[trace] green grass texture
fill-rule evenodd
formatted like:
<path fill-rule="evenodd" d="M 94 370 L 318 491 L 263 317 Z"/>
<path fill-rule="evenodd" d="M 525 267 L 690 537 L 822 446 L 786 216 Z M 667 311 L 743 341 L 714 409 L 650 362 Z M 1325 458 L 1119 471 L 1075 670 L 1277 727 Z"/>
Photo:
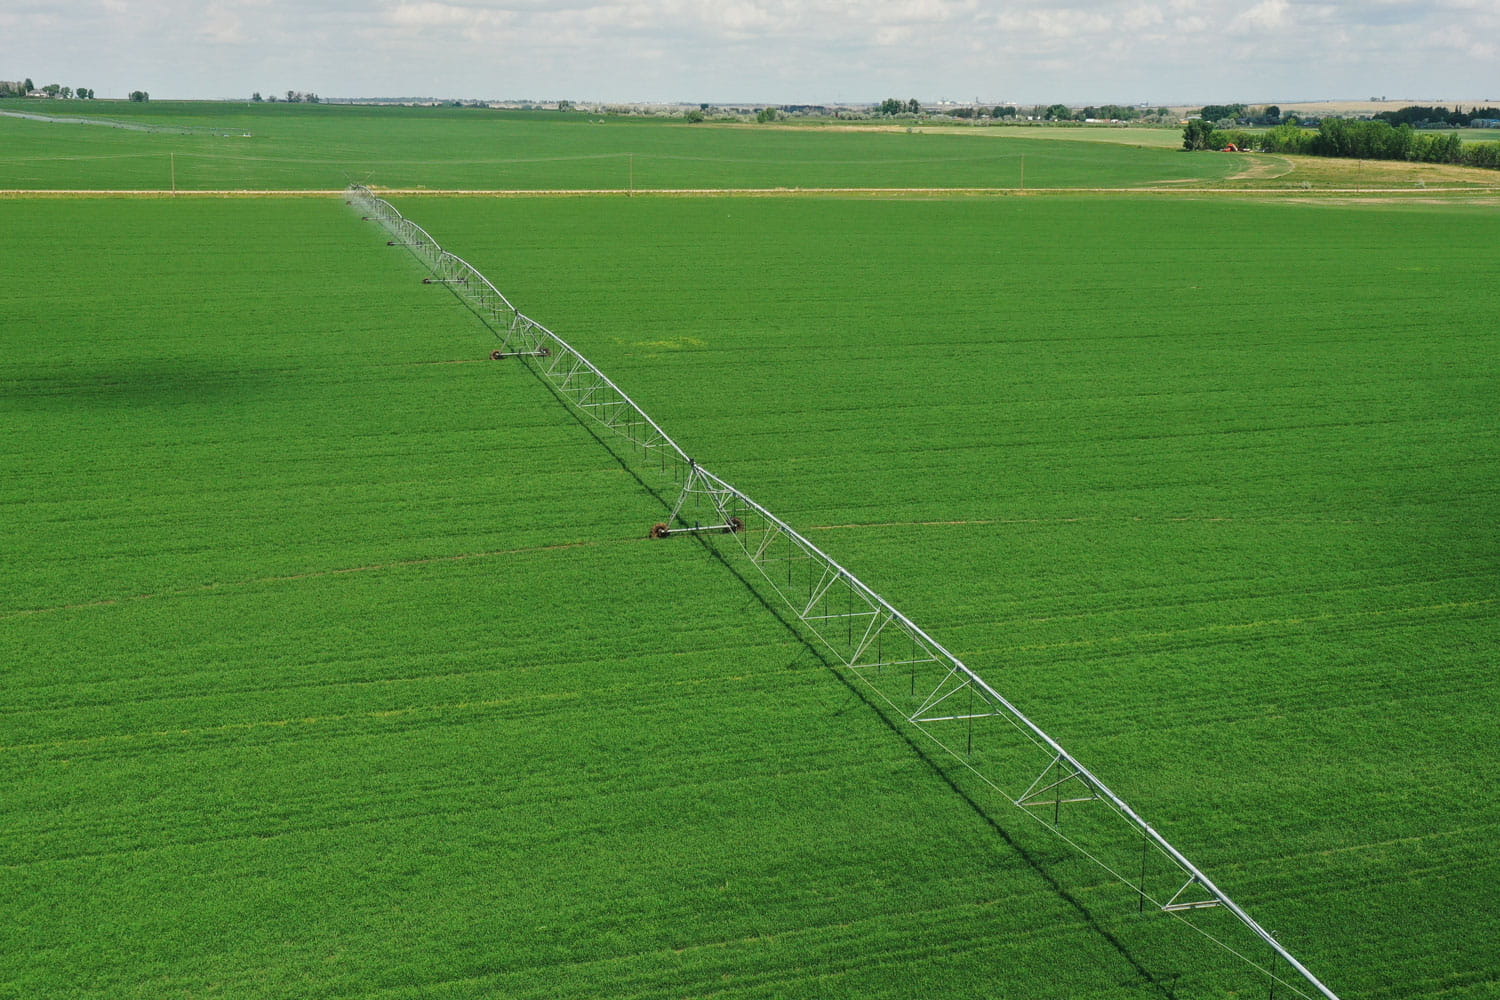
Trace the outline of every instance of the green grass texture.
<path fill-rule="evenodd" d="M 1498 347 L 1467 292 L 1500 226 L 1484 209 L 1259 204 L 1079 198 L 990 202 L 759 201 L 517 205 L 413 199 L 397 203 L 505 289 L 515 303 L 584 350 L 705 465 L 781 514 L 976 668 L 1129 799 L 1330 983 L 1356 996 L 1484 995 L 1493 990 L 1494 897 L 1454 892 L 1494 881 L 1495 808 L 1470 790 L 1496 772 L 1486 736 L 1500 697 L 1493 675 L 1498 547 L 1488 525 L 1500 510 Z"/>
<path fill-rule="evenodd" d="M 5 704 L 0 716 L 0 891 L 7 901 L 0 995 L 19 997 L 907 996 L 988 993 L 1000 968 L 1029 996 L 1130 996 L 1173 969 L 1146 962 L 1152 928 L 1128 947 L 1107 935 L 1080 893 L 1060 892 L 1043 846 L 1005 838 L 803 647 L 711 553 L 644 537 L 661 508 L 524 370 L 484 360 L 492 342 L 403 256 L 337 201 L 11 201 L 2 206 L 8 232 L 76 264 L 70 277 L 42 282 L 19 257 L 4 264 L 7 349 L 0 365 L 0 488 L 6 557 L 0 635 Z"/>
<path fill-rule="evenodd" d="M 520 365 L 486 361 L 491 335 L 375 228 L 336 201 L 17 201 L 0 203 L 7 233 L 68 263 L 45 275 L 18 254 L 0 265 L 3 540 L 0 890 L 8 901 L 0 996 L 1122 997 L 1264 995 L 1233 963 L 1158 916 L 1138 917 L 1108 878 L 1009 811 L 961 795 L 950 769 L 893 730 L 773 615 L 753 581 L 694 541 L 645 539 L 662 505 Z M 412 199 L 399 207 L 604 368 L 695 456 L 792 522 L 977 669 L 1109 782 L 1344 996 L 1487 997 L 1497 988 L 1493 778 L 1496 347 L 1466 293 L 1498 226 L 1479 211 L 1093 199 L 909 202 L 801 199 L 510 201 Z"/>

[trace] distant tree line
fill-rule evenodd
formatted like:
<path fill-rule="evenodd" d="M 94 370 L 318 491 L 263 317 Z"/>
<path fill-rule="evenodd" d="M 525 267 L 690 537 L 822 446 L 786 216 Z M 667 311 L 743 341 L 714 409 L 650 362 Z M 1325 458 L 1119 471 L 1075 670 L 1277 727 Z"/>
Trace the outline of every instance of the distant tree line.
<path fill-rule="evenodd" d="M 1225 127 L 1242 124 L 1247 125 L 1276 125 L 1282 123 L 1281 107 L 1274 105 L 1252 107 L 1241 103 L 1223 105 L 1207 105 L 1200 109 L 1197 114 L 1203 120 Z"/>
<path fill-rule="evenodd" d="M 1170 113 L 1164 108 L 1141 108 L 1111 104 L 1100 106 L 1087 106 L 1075 109 L 1059 103 L 1048 106 L 1033 106 L 1023 116 L 1035 120 L 1062 122 L 1109 121 L 1136 121 L 1148 116 L 1166 116 Z M 1022 110 L 1014 106 L 996 106 L 987 110 L 983 108 L 957 108 L 948 113 L 960 118 L 982 118 L 1005 119 L 1023 117 Z"/>
<path fill-rule="evenodd" d="M 1384 120 L 1324 119 L 1316 130 L 1289 123 L 1280 125 L 1258 134 L 1237 130 L 1220 130 L 1204 119 L 1191 119 L 1184 128 L 1184 148 L 1189 150 L 1224 149 L 1231 145 L 1243 150 L 1363 159 L 1443 163 L 1500 169 L 1500 143 L 1465 143 L 1454 133 L 1422 133 L 1405 123 L 1394 125 Z"/>
<path fill-rule="evenodd" d="M 1395 111 L 1385 111 L 1374 114 L 1372 119 L 1396 126 L 1404 124 L 1419 128 L 1467 127 L 1475 120 L 1500 120 L 1500 107 L 1475 107 L 1466 112 L 1459 108 L 1451 109 L 1437 106 L 1407 106 Z M 1204 106 L 1198 113 L 1199 118 L 1227 129 L 1236 125 L 1276 125 L 1282 123 L 1281 109 L 1274 105 L 1261 108 L 1238 104 Z"/>
<path fill-rule="evenodd" d="M 1060 103 L 1047 106 L 1036 105 L 1024 112 L 1015 105 L 998 105 L 987 107 L 977 105 L 948 108 L 943 112 L 950 116 L 967 120 L 987 118 L 997 120 L 1025 117 L 1031 120 L 1064 122 L 1077 121 L 1134 121 L 1149 116 L 1169 116 L 1167 108 L 1141 108 L 1111 104 L 1100 106 L 1087 106 L 1075 109 Z M 872 109 L 877 115 L 919 114 L 922 108 L 916 98 L 905 102 L 889 97 Z"/>
<path fill-rule="evenodd" d="M 74 88 L 53 83 L 38 89 L 30 78 L 23 81 L 0 81 L 0 98 L 11 97 L 25 97 L 34 92 L 40 92 L 50 98 L 75 99 L 94 99 L 94 91 L 90 88 Z"/>
<path fill-rule="evenodd" d="M 1373 115 L 1374 119 L 1386 122 L 1394 126 L 1405 124 L 1415 127 L 1442 127 L 1447 126 L 1468 127 L 1474 119 L 1489 120 L 1500 120 L 1500 107 L 1475 107 L 1466 112 L 1458 107 L 1452 110 L 1438 106 L 1407 106 L 1395 111 L 1380 112 Z"/>
<path fill-rule="evenodd" d="M 891 116 L 905 114 L 919 114 L 921 110 L 920 103 L 916 98 L 912 98 L 905 102 L 892 97 L 884 100 L 874 109 L 877 114 L 884 116 Z"/>
<path fill-rule="evenodd" d="M 316 93 L 287 90 L 284 99 L 286 103 L 306 103 L 317 104 L 322 103 L 322 99 Z M 274 93 L 267 98 L 263 98 L 262 94 L 257 91 L 252 94 L 251 101 L 258 103 L 263 101 L 274 103 L 280 100 Z"/>

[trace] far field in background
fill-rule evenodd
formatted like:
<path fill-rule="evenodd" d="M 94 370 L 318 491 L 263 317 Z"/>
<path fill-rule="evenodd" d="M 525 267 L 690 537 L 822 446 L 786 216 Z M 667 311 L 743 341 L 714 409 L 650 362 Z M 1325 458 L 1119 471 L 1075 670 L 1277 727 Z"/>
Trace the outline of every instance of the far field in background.
<path fill-rule="evenodd" d="M 356 107 L 327 105 L 91 104 L 64 110 L 91 117 L 225 130 L 225 134 L 142 133 L 96 125 L 48 123 L 0 117 L 0 189 L 170 189 L 191 190 L 240 189 L 340 189 L 352 179 L 390 188 L 555 189 L 834 187 L 1020 187 L 1039 187 L 1112 187 L 1220 181 L 1243 168 L 1239 161 L 1187 156 L 1171 149 L 1050 141 L 1022 129 L 986 131 L 983 143 L 965 135 L 862 129 L 849 131 L 765 126 L 722 126 L 661 120 L 453 108 Z M 1 108 L 36 112 L 38 102 L 8 101 Z"/>

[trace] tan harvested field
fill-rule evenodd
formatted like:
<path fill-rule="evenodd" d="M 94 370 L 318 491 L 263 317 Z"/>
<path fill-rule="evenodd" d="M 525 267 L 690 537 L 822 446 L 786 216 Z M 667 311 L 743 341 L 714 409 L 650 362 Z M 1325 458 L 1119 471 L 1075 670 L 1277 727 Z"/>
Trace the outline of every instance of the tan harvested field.
<path fill-rule="evenodd" d="M 961 124 L 956 122 L 891 124 L 875 122 L 829 124 L 822 122 L 759 124 L 716 122 L 703 127 L 731 130 L 821 131 L 863 133 L 876 132 L 966 136 L 1099 142 L 1154 148 L 1177 148 L 1182 142 L 1181 129 L 1137 126 L 1085 125 L 998 124 L 987 122 Z"/>
<path fill-rule="evenodd" d="M 1500 174 L 1492 170 L 1445 164 L 1414 163 L 1403 161 L 1362 160 L 1283 154 L 1210 154 L 1199 155 L 1228 155 L 1244 157 L 1246 168 L 1229 180 L 1281 188 L 1300 188 L 1305 184 L 1316 189 L 1364 189 L 1437 188 L 1458 186 L 1493 189 L 1500 186 Z"/>
<path fill-rule="evenodd" d="M 1465 107 L 1491 105 L 1500 105 L 1500 95 L 1489 98 L 1394 98 L 1386 100 L 1349 100 L 1333 99 L 1318 101 L 1291 101 L 1264 100 L 1234 101 L 1252 108 L 1275 105 L 1280 108 L 1283 114 L 1293 113 L 1303 116 L 1348 115 L 1371 115 L 1384 111 L 1393 111 L 1410 106 L 1424 106 Z M 1209 101 L 1196 104 L 1168 105 L 1169 110 L 1185 115 L 1195 113 Z"/>
<path fill-rule="evenodd" d="M 1176 127 L 1166 128 L 1099 125 L 1067 126 L 1043 125 L 922 125 L 913 127 L 913 131 L 928 134 L 945 134 L 991 136 L 1090 142 L 1102 142 L 1156 148 L 1176 148 L 1182 145 L 1182 130 Z"/>
<path fill-rule="evenodd" d="M 1278 104 L 1284 114 L 1290 112 L 1307 115 L 1353 114 L 1370 115 L 1384 111 L 1393 111 L 1410 106 L 1441 106 L 1446 107 L 1500 104 L 1500 97 L 1490 98 L 1407 98 L 1378 101 L 1360 101 L 1338 100 L 1286 103 Z M 1269 104 L 1278 102 L 1255 102 L 1261 104 Z"/>

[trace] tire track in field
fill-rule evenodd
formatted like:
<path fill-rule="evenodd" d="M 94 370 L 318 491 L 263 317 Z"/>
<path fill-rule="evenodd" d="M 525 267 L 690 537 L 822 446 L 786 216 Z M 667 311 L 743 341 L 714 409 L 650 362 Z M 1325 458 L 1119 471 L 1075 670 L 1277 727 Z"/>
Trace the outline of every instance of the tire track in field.
<path fill-rule="evenodd" d="M 1387 580 L 1305 588 L 1297 590 L 1275 589 L 1266 591 L 1233 593 L 1180 600 L 1120 603 L 1120 595 L 1163 589 L 1174 592 L 1181 588 L 1176 585 L 1160 585 L 1095 595 L 1061 595 L 1068 607 L 1076 606 L 1079 596 L 1096 596 L 1108 603 L 1082 610 L 1004 618 L 987 615 L 979 619 L 963 620 L 952 623 L 955 627 L 964 627 L 980 623 L 997 627 L 1013 627 L 1073 621 L 1081 621 L 1124 613 L 1130 614 L 1294 598 L 1324 598 L 1336 595 L 1368 594 L 1373 592 L 1435 587 L 1446 584 L 1493 579 L 1494 573 L 1487 568 L 1477 572 L 1408 580 Z M 1269 575 L 1232 578 L 1222 582 L 1244 584 L 1282 580 L 1284 574 L 1274 573 Z M 1394 567 L 1374 567 L 1380 571 Z"/>
<path fill-rule="evenodd" d="M 602 667 L 618 660 L 614 653 L 587 657 L 554 653 L 544 656 L 528 654 L 522 667 L 510 661 L 500 666 L 422 674 L 340 678 L 332 680 L 293 680 L 285 683 L 223 684 L 224 679 L 241 675 L 262 678 L 264 669 L 257 665 L 231 670 L 206 670 L 169 675 L 174 691 L 190 678 L 211 678 L 213 688 L 166 694 L 156 690 L 142 695 L 91 700 L 77 700 L 54 706 L 20 703 L 0 708 L 0 719 L 12 716 L 35 717 L 42 713 L 68 713 L 99 709 L 110 709 L 220 700 L 229 697 L 340 691 L 390 690 L 406 685 L 433 686 L 438 683 L 455 683 L 523 670 L 534 671 L 562 668 Z M 734 651 L 770 651 L 779 647 L 775 643 L 738 640 L 680 649 L 664 655 L 671 657 L 708 656 Z M 138 682 L 135 678 L 120 681 L 89 679 L 27 689 L 28 693 L 78 689 L 93 691 L 106 684 L 125 686 Z M 715 680 L 721 682 L 751 681 L 779 673 L 774 667 L 731 674 L 715 674 Z M 654 682 L 662 688 L 699 686 L 703 679 L 697 677 Z M 477 642 L 473 646 L 454 651 L 460 654 L 493 650 L 492 644 Z M 624 690 L 622 685 L 593 688 L 597 696 Z M 512 701 L 521 702 L 532 696 L 529 692 L 512 695 Z M 364 663 L 369 658 L 355 653 L 347 662 Z M 155 731 L 137 732 L 137 736 L 161 735 Z M 20 748 L 0 745 L 0 752 Z M 170 730 L 186 736 L 190 729 Z M 109 734 L 91 739 L 100 740 L 121 734 Z M 28 747 L 54 744 L 35 742 Z"/>
<path fill-rule="evenodd" d="M 684 782 L 679 774 L 652 775 L 653 783 L 635 779 L 602 790 L 581 790 L 577 780 L 561 777 L 554 782 L 524 785 L 521 789 L 506 788 L 506 797 L 488 799 L 486 803 L 435 809 L 432 804 L 456 793 L 494 791 L 493 780 L 482 778 L 405 786 L 376 796 L 385 808 L 373 814 L 367 810 L 371 796 L 360 792 L 332 801 L 321 790 L 277 797 L 270 812 L 251 812 L 233 818 L 242 828 L 227 833 L 162 840 L 177 829 L 201 829 L 192 810 L 153 816 L 159 823 L 150 829 L 131 826 L 141 841 L 111 847 L 55 853 L 0 863 L 0 870 L 20 870 L 41 865 L 160 853 L 253 840 L 258 841 L 336 830 L 490 813 L 508 815 L 521 810 L 607 799 L 651 798 L 665 789 L 681 794 L 696 790 L 721 790 L 727 785 L 747 785 L 818 776 L 833 778 L 847 772 L 844 762 L 828 763 L 820 740 L 810 739 L 793 747 L 802 766 L 775 775 L 753 774 L 730 778 L 718 774 Z M 57 827 L 28 831 L 28 835 L 67 833 L 88 838 L 92 844 L 117 830 L 119 819 L 110 817 L 96 820 L 96 826 Z M 584 829 L 572 828 L 567 837 L 609 833 L 618 827 L 597 821 Z M 706 746 L 702 751 L 716 764 L 724 763 L 723 755 Z M 290 817 L 303 817 L 303 822 L 290 821 L 270 829 L 262 824 Z M 556 835 L 540 830 L 530 839 L 545 841 Z M 307 806 L 325 807 L 323 815 L 307 813 Z M 181 825 L 161 824 L 161 820 L 187 820 Z"/>
<path fill-rule="evenodd" d="M 746 970 L 740 962 L 722 972 L 723 980 L 709 996 L 720 998 L 796 995 L 808 980 L 801 970 L 786 967 L 770 957 L 783 943 L 802 942 L 816 949 L 818 981 L 826 988 L 840 983 L 844 977 L 876 968 L 909 970 L 924 966 L 941 968 L 942 959 L 1000 951 L 1007 954 L 1037 949 L 1054 951 L 1075 941 L 1081 929 L 1073 922 L 1029 923 L 1021 932 L 995 937 L 990 930 L 994 913 L 1015 900 L 984 896 L 896 911 L 878 907 L 851 918 L 818 921 L 747 933 L 730 938 L 717 937 L 602 957 L 533 962 L 506 970 L 422 979 L 423 989 L 467 987 L 506 996 L 548 996 L 548 990 L 534 986 L 563 970 L 593 980 L 605 975 L 627 988 L 612 995 L 618 1000 L 654 1000 L 682 995 L 682 988 L 662 984 L 660 966 L 644 960 L 657 958 L 678 969 L 686 957 L 743 956 L 751 947 L 767 949 L 768 964 Z M 365 997 L 407 997 L 411 985 L 377 988 Z M 914 942 L 910 930 L 891 940 L 892 922 L 905 929 L 912 922 L 924 933 Z M 618 972 L 620 966 L 645 966 L 640 971 Z"/>
<path fill-rule="evenodd" d="M 528 701 L 575 701 L 583 698 L 583 693 L 574 691 L 500 698 L 469 700 L 385 709 L 226 723 L 215 725 L 99 735 L 0 747 L 0 753 L 52 750 L 108 744 L 140 742 L 188 737 L 200 737 L 261 730 L 288 730 L 351 721 L 391 719 L 423 713 L 436 715 L 467 710 L 486 710 Z"/>
<path fill-rule="evenodd" d="M 1355 621 L 1405 615 L 1420 615 L 1435 612 L 1490 607 L 1500 603 L 1500 596 L 1473 600 L 1360 611 L 1334 612 L 1314 615 L 1271 618 L 1248 622 L 1214 623 L 1189 628 L 1130 633 L 1105 638 L 1070 640 L 1056 643 L 1032 644 L 1011 647 L 1016 652 L 1041 652 L 1053 650 L 1098 648 L 1156 640 L 1181 638 L 1193 635 L 1226 637 L 1249 631 L 1341 621 Z"/>
<path fill-rule="evenodd" d="M 1392 523 L 1397 519 L 1347 519 L 1325 518 L 1248 517 L 1232 515 L 1208 516 L 1174 516 L 1146 517 L 1139 514 L 1116 517 L 1084 516 L 1033 518 L 996 518 L 853 522 L 811 526 L 802 530 L 809 531 L 826 531 L 943 526 L 981 526 L 1035 524 L 1117 523 L 1124 521 L 1164 524 L 1179 523 L 1226 523 L 1376 526 Z"/>
<path fill-rule="evenodd" d="M 298 573 L 245 578 L 116 598 L 102 598 L 98 600 L 15 610 L 0 613 L 0 621 L 34 615 L 115 606 L 136 602 L 196 595 L 241 587 L 316 579 L 356 573 L 378 572 L 407 567 L 495 558 L 532 553 L 625 544 L 637 540 L 632 537 L 600 540 L 578 540 L 560 543 L 411 559 L 307 571 Z"/>
<path fill-rule="evenodd" d="M 1464 186 L 1381 188 L 1364 187 L 1305 189 L 1298 187 L 1162 187 L 1070 187 L 1042 188 L 952 187 L 815 187 L 587 189 L 383 189 L 376 193 L 386 196 L 410 197 L 417 196 L 506 198 L 589 197 L 811 197 L 832 196 L 931 197 L 1025 197 L 1078 194 L 1183 196 L 1222 195 L 1264 197 L 1285 197 L 1315 201 L 1331 196 L 1340 201 L 1350 195 L 1376 202 L 1452 202 L 1450 196 L 1467 195 L 1489 204 L 1500 189 L 1488 186 Z M 343 196 L 343 189 L 0 189 L 0 198 L 291 198 Z"/>
<path fill-rule="evenodd" d="M 732 684 L 756 686 L 783 673 L 786 667 L 770 656 L 766 666 L 732 673 L 698 674 L 667 679 L 653 678 L 645 693 L 636 679 L 603 686 L 563 690 L 529 689 L 494 698 L 478 699 L 470 698 L 360 711 L 294 715 L 203 725 L 174 726 L 44 740 L 0 746 L 0 754 L 117 746 L 141 743 L 170 744 L 183 738 L 201 739 L 227 733 L 309 733 L 314 727 L 324 727 L 319 739 L 329 738 L 328 727 L 341 724 L 415 717 L 409 727 L 446 724 L 453 714 L 507 707 L 517 710 L 506 718 L 512 721 L 554 710 L 553 703 L 587 702 L 597 706 L 614 697 L 640 708 L 659 708 L 667 712 L 682 701 L 683 693 Z M 380 687 L 407 684 L 430 686 L 434 680 L 462 679 L 499 672 L 484 670 L 435 675 L 338 681 L 332 684 L 304 683 L 263 686 L 226 692 L 233 694 L 273 694 L 345 688 Z M 64 706 L 59 711 L 223 698 L 225 691 L 99 702 Z M 668 654 L 673 658 L 714 654 L 729 649 L 775 650 L 781 647 L 768 641 L 755 645 L 736 642 Z M 577 658 L 530 661 L 528 667 L 564 665 L 579 666 Z M 596 661 L 586 660 L 582 664 L 614 662 L 608 655 Z M 27 707 L 16 714 L 35 714 L 36 709 Z M 154 749 L 188 749 L 179 743 L 179 747 L 158 746 Z"/>

